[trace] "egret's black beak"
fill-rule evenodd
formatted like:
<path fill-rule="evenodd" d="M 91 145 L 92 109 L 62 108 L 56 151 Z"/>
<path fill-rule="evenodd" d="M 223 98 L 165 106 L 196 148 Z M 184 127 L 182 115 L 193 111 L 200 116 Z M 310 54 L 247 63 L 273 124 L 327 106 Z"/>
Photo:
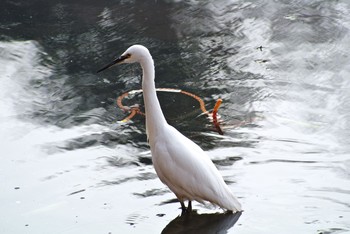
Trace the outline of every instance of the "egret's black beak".
<path fill-rule="evenodd" d="M 116 64 L 118 64 L 122 62 L 126 59 L 130 57 L 130 55 L 126 54 L 128 55 L 123 55 L 119 57 L 104 67 L 98 70 L 97 73 L 98 73 L 109 68 L 110 67 Z"/>

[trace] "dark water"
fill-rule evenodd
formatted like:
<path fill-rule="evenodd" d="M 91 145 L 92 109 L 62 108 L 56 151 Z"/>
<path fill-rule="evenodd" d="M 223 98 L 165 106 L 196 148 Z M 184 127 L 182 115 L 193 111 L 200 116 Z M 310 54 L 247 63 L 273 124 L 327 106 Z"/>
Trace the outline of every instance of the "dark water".
<path fill-rule="evenodd" d="M 134 1 L 6 1 L 2 2 L 0 18 L 0 140 L 1 147 L 0 180 L 0 233 L 250 233 L 350 233 L 350 137 L 350 67 L 349 62 L 350 40 L 350 4 L 346 1 Z M 126 123 L 118 123 L 127 115 L 116 106 L 116 97 L 127 91 L 140 88 L 140 68 L 132 65 L 121 66 L 97 75 L 97 70 L 134 43 L 143 44 L 149 48 L 155 60 L 157 87 L 177 88 L 196 93 L 205 100 L 207 109 L 211 110 L 218 98 L 224 99 L 220 111 L 224 136 L 219 135 L 201 112 L 193 99 L 178 94 L 164 93 L 159 94 L 163 110 L 169 122 L 205 149 L 243 205 L 243 215 L 214 214 L 223 211 L 210 205 L 194 204 L 199 213 L 180 218 L 179 203 L 173 203 L 174 196 L 158 179 L 152 166 L 150 153 L 147 145 L 143 116 L 138 116 Z M 135 96 L 128 104 L 142 104 L 141 96 Z"/>

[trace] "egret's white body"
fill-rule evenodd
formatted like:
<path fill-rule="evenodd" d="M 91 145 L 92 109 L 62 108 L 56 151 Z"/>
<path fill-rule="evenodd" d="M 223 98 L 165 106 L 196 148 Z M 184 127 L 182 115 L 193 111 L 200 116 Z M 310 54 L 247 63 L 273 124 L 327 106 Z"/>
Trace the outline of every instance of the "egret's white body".
<path fill-rule="evenodd" d="M 121 57 L 100 70 L 101 71 L 115 64 L 122 63 L 132 63 L 137 62 L 141 65 L 143 72 L 142 86 L 144 99 L 146 118 L 146 129 L 152 155 L 152 161 L 157 174 L 161 181 L 169 187 L 175 194 L 181 203 L 184 210 L 184 201 L 189 200 L 189 207 L 192 200 L 200 202 L 208 201 L 233 212 L 241 211 L 241 206 L 233 194 L 224 181 L 218 170 L 210 159 L 206 154 L 199 146 L 168 124 L 163 114 L 157 97 L 154 78 L 155 76 L 153 60 L 147 48 L 140 45 L 133 45 L 124 52 Z"/>

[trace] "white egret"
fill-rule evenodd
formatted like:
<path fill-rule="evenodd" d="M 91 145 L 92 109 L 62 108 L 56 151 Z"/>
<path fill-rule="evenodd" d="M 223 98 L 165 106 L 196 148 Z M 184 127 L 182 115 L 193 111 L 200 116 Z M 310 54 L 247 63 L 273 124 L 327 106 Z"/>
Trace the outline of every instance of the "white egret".
<path fill-rule="evenodd" d="M 98 71 L 102 71 L 116 64 L 129 63 L 140 63 L 143 71 L 142 86 L 146 117 L 146 130 L 151 151 L 153 164 L 157 174 L 161 181 L 168 186 L 170 190 L 174 193 L 180 202 L 183 212 L 192 210 L 191 201 L 195 200 L 201 203 L 208 201 L 223 208 L 233 212 L 241 211 L 241 206 L 233 194 L 224 181 L 218 170 L 210 159 L 200 147 L 192 141 L 183 135 L 173 127 L 168 124 L 163 114 L 156 94 L 155 81 L 155 72 L 153 59 L 147 48 L 141 45 L 133 45 L 126 50 L 120 57 Z M 188 208 L 185 207 L 184 201 L 188 201 Z"/>

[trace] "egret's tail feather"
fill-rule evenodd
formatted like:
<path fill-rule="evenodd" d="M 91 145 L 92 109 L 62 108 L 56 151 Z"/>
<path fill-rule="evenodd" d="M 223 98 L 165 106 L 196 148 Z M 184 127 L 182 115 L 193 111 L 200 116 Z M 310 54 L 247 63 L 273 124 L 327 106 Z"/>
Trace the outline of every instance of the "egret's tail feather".
<path fill-rule="evenodd" d="M 219 206 L 226 209 L 231 211 L 235 213 L 235 212 L 239 212 L 242 211 L 241 205 L 237 199 L 232 193 L 230 190 L 229 193 L 225 198 L 226 199 L 221 199 Z"/>

